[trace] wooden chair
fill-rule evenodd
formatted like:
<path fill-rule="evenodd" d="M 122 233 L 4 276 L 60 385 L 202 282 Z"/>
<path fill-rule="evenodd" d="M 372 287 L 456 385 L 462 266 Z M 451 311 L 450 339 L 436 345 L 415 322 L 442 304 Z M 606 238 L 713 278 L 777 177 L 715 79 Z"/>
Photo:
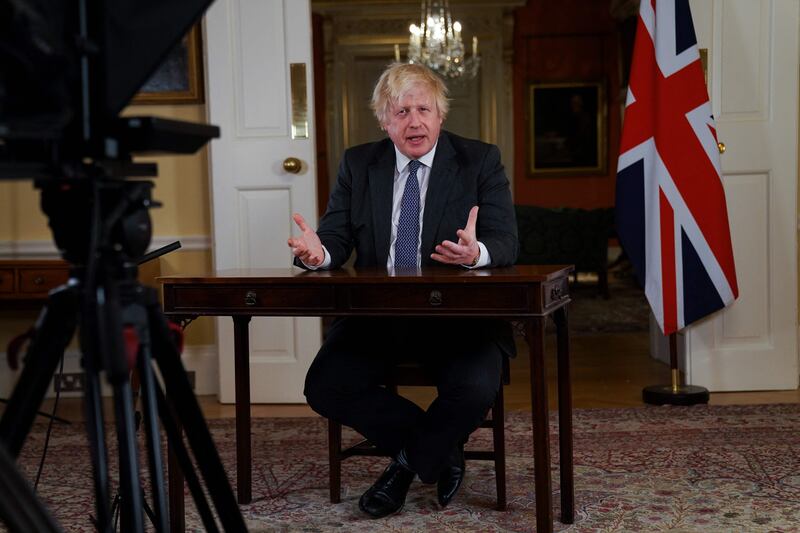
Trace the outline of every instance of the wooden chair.
<path fill-rule="evenodd" d="M 497 510 L 505 511 L 507 506 L 506 495 L 504 418 L 504 407 L 503 386 L 510 383 L 510 376 L 508 359 L 504 358 L 501 383 L 495 403 L 491 410 L 491 418 L 484 421 L 480 427 L 493 429 L 493 450 L 465 450 L 465 460 L 492 460 L 495 464 L 495 469 L 497 496 Z M 346 449 L 342 449 L 342 424 L 328 420 L 328 427 L 330 498 L 331 503 L 339 503 L 341 499 L 341 464 L 343 460 L 353 456 L 387 456 L 379 450 L 367 440 L 363 440 Z M 398 386 L 432 386 L 432 382 L 418 364 L 403 364 L 396 367 L 394 375 L 394 382 L 388 385 L 396 391 Z"/>

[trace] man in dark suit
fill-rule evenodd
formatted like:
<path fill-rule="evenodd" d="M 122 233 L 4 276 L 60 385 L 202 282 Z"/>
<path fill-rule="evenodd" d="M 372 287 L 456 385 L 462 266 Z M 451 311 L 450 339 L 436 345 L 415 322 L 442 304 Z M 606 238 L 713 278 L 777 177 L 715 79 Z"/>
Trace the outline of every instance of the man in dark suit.
<path fill-rule="evenodd" d="M 390 138 L 345 150 L 336 184 L 316 233 L 298 213 L 293 216 L 303 235 L 287 240 L 300 267 L 334 269 L 345 263 L 355 248 L 355 267 L 386 266 L 390 274 L 401 275 L 404 269 L 439 263 L 459 268 L 506 266 L 515 263 L 518 251 L 517 228 L 508 184 L 497 147 L 440 130 L 448 110 L 447 87 L 431 70 L 419 65 L 393 64 L 383 73 L 374 90 L 372 105 L 379 122 Z M 350 318 L 335 321 L 307 375 L 305 392 L 309 405 L 321 415 L 352 427 L 394 458 L 376 482 L 360 497 L 359 508 L 376 518 L 400 511 L 415 473 L 425 483 L 438 483 L 438 501 L 443 507 L 451 501 L 464 477 L 463 443 L 480 424 L 493 403 L 500 386 L 503 358 L 515 353 L 510 328 L 504 321 L 489 319 L 448 319 Z M 426 410 L 382 387 L 397 360 L 420 361 L 436 380 L 439 395 Z"/>

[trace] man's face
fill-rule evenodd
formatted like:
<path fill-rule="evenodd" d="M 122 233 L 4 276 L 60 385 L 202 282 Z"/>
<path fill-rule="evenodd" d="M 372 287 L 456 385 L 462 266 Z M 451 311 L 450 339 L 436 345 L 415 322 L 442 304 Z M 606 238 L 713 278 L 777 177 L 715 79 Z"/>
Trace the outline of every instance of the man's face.
<path fill-rule="evenodd" d="M 417 159 L 429 152 L 435 144 L 438 138 L 443 120 L 436 104 L 434 96 L 428 89 L 421 86 L 415 86 L 390 107 L 386 121 L 383 126 L 396 147 L 403 154 L 412 159 Z"/>

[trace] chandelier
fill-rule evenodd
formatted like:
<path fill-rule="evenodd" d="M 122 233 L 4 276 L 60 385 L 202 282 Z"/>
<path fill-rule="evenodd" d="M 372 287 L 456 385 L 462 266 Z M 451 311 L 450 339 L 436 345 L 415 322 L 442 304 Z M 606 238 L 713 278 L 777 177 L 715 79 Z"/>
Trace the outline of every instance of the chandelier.
<path fill-rule="evenodd" d="M 451 79 L 475 78 L 480 64 L 478 53 L 478 39 L 474 35 L 472 39 L 472 55 L 467 58 L 461 34 L 462 28 L 460 22 L 452 20 L 448 0 L 422 0 L 420 25 L 411 24 L 407 57 L 409 63 L 423 64 L 443 77 Z M 399 59 L 399 47 L 396 46 L 396 59 Z"/>

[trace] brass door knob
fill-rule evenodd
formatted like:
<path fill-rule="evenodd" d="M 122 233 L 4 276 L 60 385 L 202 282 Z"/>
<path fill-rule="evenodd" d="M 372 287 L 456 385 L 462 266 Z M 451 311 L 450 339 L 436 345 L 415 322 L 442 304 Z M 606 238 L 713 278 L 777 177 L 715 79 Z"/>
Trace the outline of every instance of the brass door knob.
<path fill-rule="evenodd" d="M 296 174 L 300 172 L 302 165 L 301 161 L 297 158 L 293 157 L 287 157 L 283 163 L 283 167 L 285 171 L 291 173 Z"/>
<path fill-rule="evenodd" d="M 725 153 L 726 149 L 726 145 L 722 142 L 718 142 L 718 149 L 720 154 L 721 154 Z"/>

